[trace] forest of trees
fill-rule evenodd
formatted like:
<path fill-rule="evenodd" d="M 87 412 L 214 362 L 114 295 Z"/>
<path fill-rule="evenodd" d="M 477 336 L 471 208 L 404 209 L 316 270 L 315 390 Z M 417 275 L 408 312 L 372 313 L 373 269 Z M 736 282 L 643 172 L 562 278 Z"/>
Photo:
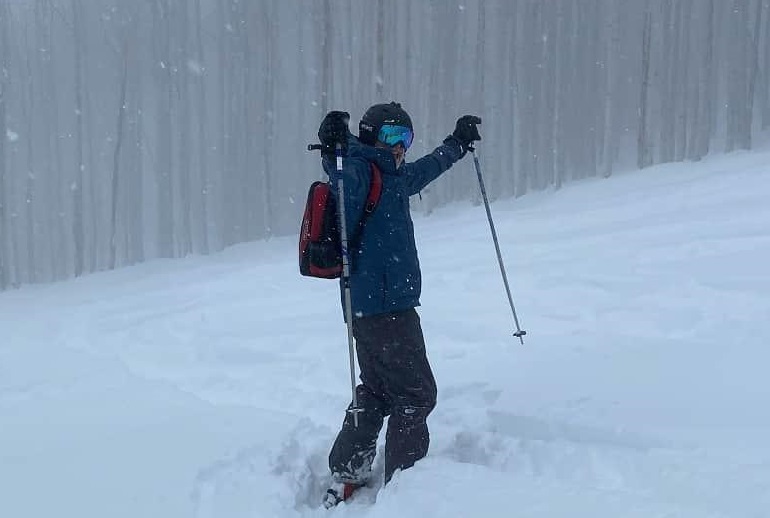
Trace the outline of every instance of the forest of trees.
<path fill-rule="evenodd" d="M 674 161 L 697 160 L 710 153 L 752 148 L 752 140 L 770 126 L 770 0 L 0 0 L 0 288 L 67 278 L 156 258 L 210 253 L 239 242 L 296 233 L 309 182 L 322 176 L 318 156 L 306 151 L 326 110 L 350 110 L 354 124 L 370 104 L 398 99 L 415 121 L 416 142 L 408 157 L 416 158 L 442 141 L 460 114 L 475 113 L 484 119 L 479 150 L 490 192 L 497 198 L 516 196 L 586 177 L 611 175 L 614 170 Z M 415 209 L 427 212 L 449 201 L 473 199 L 477 188 L 470 164 L 463 164 L 427 189 Z"/>

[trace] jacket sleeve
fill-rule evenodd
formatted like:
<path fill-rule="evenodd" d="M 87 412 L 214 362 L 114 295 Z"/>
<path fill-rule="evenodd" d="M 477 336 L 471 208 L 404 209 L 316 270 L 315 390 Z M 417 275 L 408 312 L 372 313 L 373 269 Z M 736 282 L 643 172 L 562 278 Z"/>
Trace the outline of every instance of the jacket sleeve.
<path fill-rule="evenodd" d="M 329 176 L 332 195 L 339 209 L 338 197 L 339 179 L 343 180 L 347 237 L 351 238 L 362 216 L 370 186 L 371 176 L 369 165 L 367 161 L 361 158 L 345 158 L 343 160 L 343 169 L 341 173 L 336 170 L 336 160 L 323 158 L 323 168 Z"/>
<path fill-rule="evenodd" d="M 460 144 L 453 137 L 448 137 L 441 146 L 437 147 L 434 151 L 414 162 L 403 165 L 407 168 L 406 175 L 407 189 L 410 196 L 418 193 L 426 186 L 447 170 L 464 155 Z"/>

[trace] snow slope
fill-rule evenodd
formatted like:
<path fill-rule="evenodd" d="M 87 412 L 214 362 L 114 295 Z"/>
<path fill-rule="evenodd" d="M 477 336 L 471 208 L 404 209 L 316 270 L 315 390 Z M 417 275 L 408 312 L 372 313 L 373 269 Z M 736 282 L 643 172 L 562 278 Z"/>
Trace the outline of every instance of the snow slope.
<path fill-rule="evenodd" d="M 715 157 L 706 162 L 661 166 L 643 172 L 571 184 L 561 190 L 494 204 L 493 210 L 521 321 L 530 334 L 524 347 L 511 337 L 512 325 L 483 208 L 459 204 L 415 220 L 424 275 L 421 317 L 439 388 L 439 405 L 431 418 L 432 444 L 429 456 L 384 488 L 367 488 L 352 502 L 327 512 L 318 507 L 326 475 L 325 459 L 349 398 L 346 336 L 334 282 L 301 278 L 296 271 L 294 237 L 240 246 L 212 257 L 156 262 L 55 285 L 31 287 L 0 294 L 0 517 L 157 518 L 324 517 L 615 517 L 770 518 L 770 382 L 766 378 L 770 360 L 770 152 Z M 448 174 L 473 174 L 470 159 Z"/>

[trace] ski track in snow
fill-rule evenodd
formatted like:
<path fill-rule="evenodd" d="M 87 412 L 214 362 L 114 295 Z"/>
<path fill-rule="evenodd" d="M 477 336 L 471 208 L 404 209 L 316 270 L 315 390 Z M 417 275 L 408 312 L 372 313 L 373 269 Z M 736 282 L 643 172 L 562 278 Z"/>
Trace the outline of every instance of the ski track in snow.
<path fill-rule="evenodd" d="M 494 204 L 493 211 L 521 319 L 530 334 L 524 347 L 511 337 L 512 324 L 482 207 L 455 205 L 415 219 L 424 277 L 421 317 L 439 388 L 439 405 L 430 420 L 432 442 L 429 456 L 381 490 L 381 454 L 374 463 L 375 479 L 350 502 L 328 512 L 319 506 L 328 481 L 326 457 L 349 397 L 346 337 L 335 283 L 298 277 L 293 238 L 238 246 L 212 257 L 157 262 L 62 283 L 0 294 L 0 423 L 0 504 L 0 516 L 173 516 L 203 518 L 349 516 L 412 516 L 765 518 L 770 516 L 770 432 L 767 317 L 770 313 L 770 223 L 768 153 L 746 153 L 572 184 L 560 190 Z"/>

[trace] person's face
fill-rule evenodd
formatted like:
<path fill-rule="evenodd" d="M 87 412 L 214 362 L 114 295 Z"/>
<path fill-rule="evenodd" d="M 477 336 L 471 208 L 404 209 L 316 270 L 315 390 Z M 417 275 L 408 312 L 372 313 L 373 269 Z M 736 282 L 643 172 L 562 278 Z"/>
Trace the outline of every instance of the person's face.
<path fill-rule="evenodd" d="M 400 167 L 404 161 L 406 151 L 401 143 L 397 144 L 394 146 L 389 146 L 379 141 L 376 143 L 376 147 L 389 150 L 393 156 L 395 161 L 396 169 Z"/>

